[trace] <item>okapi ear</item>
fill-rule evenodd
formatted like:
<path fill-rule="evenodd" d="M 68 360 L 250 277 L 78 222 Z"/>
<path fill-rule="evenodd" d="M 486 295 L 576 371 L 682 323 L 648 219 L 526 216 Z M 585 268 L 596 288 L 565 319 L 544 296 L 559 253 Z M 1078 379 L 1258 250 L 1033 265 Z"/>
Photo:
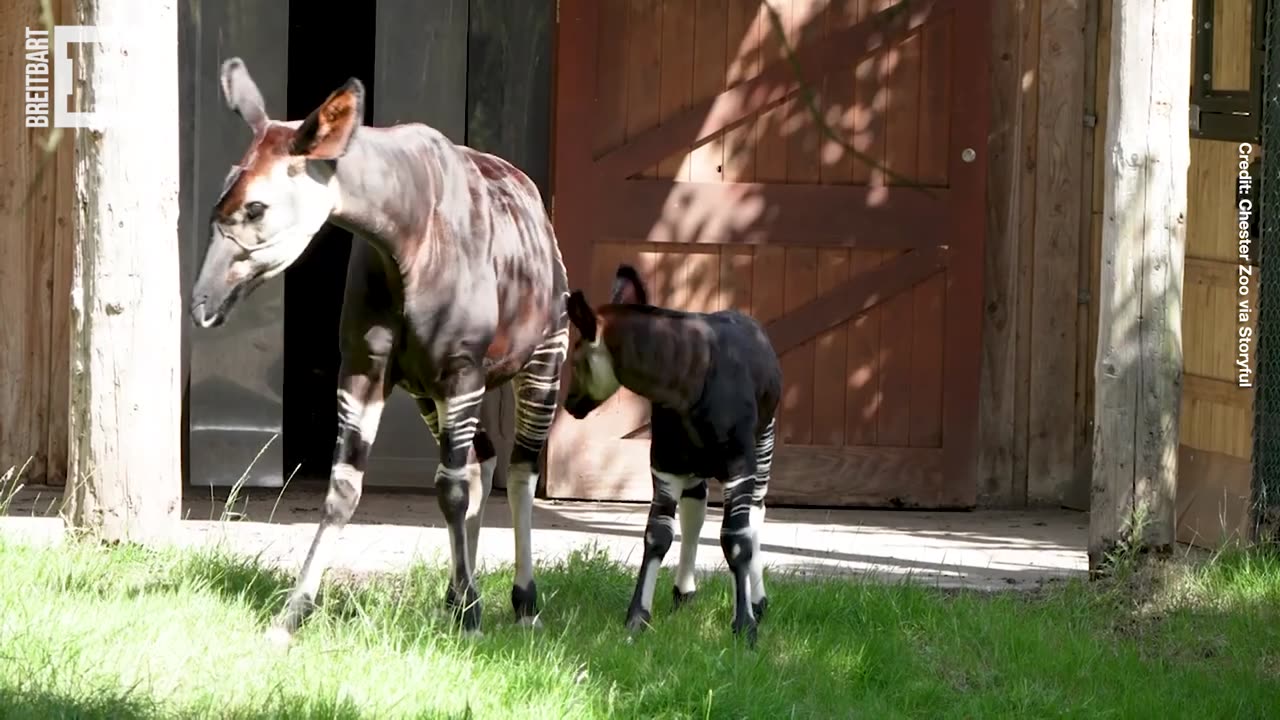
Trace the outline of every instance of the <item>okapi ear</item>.
<path fill-rule="evenodd" d="M 578 329 L 583 338 L 589 342 L 595 342 L 597 331 L 597 319 L 594 311 L 590 306 L 581 290 L 575 290 L 570 294 L 567 304 L 567 311 L 571 321 Z"/>
<path fill-rule="evenodd" d="M 263 98 L 258 87 L 250 75 L 244 62 L 238 57 L 232 57 L 222 64 L 220 75 L 220 85 L 228 108 L 237 113 L 257 135 L 268 122 Z"/>
<path fill-rule="evenodd" d="M 364 92 L 363 84 L 352 76 L 342 87 L 335 91 L 301 123 L 296 132 L 291 149 L 292 154 L 320 160 L 332 160 L 341 157 L 345 152 L 356 130 L 362 124 Z"/>
<path fill-rule="evenodd" d="M 638 304 L 643 305 L 647 304 L 647 293 L 637 271 L 630 264 L 620 264 L 617 269 L 612 289 L 611 303 L 618 304 Z"/>

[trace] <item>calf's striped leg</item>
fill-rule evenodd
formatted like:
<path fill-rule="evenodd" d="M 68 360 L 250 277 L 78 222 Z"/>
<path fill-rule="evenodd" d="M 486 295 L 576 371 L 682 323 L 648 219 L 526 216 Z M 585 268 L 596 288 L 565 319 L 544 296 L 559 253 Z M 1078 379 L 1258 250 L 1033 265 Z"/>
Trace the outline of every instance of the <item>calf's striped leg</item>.
<path fill-rule="evenodd" d="M 483 377 L 477 372 L 465 371 L 460 373 L 449 383 L 450 391 L 448 397 L 436 403 L 439 429 L 440 460 L 434 477 L 438 502 L 446 522 L 452 557 L 451 579 L 446 594 L 446 602 L 466 633 L 478 633 L 480 629 L 481 607 L 473 576 L 472 552 L 469 548 L 467 527 L 473 486 L 481 482 L 478 464 L 473 459 L 475 451 L 474 444 L 478 428 L 480 407 L 485 391 Z M 476 467 L 475 477 L 469 477 L 468 466 Z"/>
<path fill-rule="evenodd" d="M 696 559 L 701 530 L 704 523 L 708 499 L 708 481 L 704 478 L 694 478 L 685 484 L 677 506 L 681 534 L 680 545 L 680 557 L 673 589 L 673 607 L 677 610 L 694 598 L 696 591 Z"/>
<path fill-rule="evenodd" d="M 515 435 L 508 468 L 506 493 L 512 516 L 516 563 L 511 595 L 511 604 L 517 621 L 528 626 L 538 626 L 538 596 L 533 565 L 531 532 L 533 502 L 538 480 L 538 464 L 557 408 L 561 368 L 567 353 L 569 332 L 567 325 L 550 334 L 535 350 L 512 382 L 515 400 Z"/>
<path fill-rule="evenodd" d="M 751 588 L 751 603 L 757 621 L 763 621 L 768 605 L 768 601 L 763 578 L 763 557 L 760 546 L 765 516 L 765 502 L 771 475 L 771 470 L 775 439 L 775 420 L 770 420 L 766 428 L 761 434 L 756 443 L 756 471 L 755 484 L 751 498 L 750 524 L 752 528 L 752 551 L 750 568 Z"/>
<path fill-rule="evenodd" d="M 752 603 L 752 574 L 756 552 L 759 545 L 757 528 L 750 522 L 753 513 L 752 498 L 756 488 L 755 463 L 753 459 L 743 459 L 749 461 L 733 463 L 730 467 L 730 477 L 723 483 L 724 509 L 720 538 L 725 558 L 734 580 L 733 606 L 734 610 L 732 629 L 736 635 L 745 635 L 749 645 L 755 646 L 758 622 Z"/>
<path fill-rule="evenodd" d="M 653 597 L 659 568 L 674 539 L 675 515 L 677 511 L 678 499 L 686 484 L 691 482 L 691 476 L 671 474 L 652 468 L 653 496 L 644 536 L 642 561 L 633 595 L 627 613 L 626 628 L 634 633 L 642 630 L 651 622 Z"/>
<path fill-rule="evenodd" d="M 384 382 L 384 362 L 362 363 L 364 372 L 354 372 L 350 363 L 344 358 L 340 376 L 338 395 L 338 432 L 330 481 L 316 533 L 296 583 L 286 600 L 285 606 L 268 631 L 268 640 L 285 645 L 313 609 L 322 578 L 329 566 L 335 542 L 357 507 L 362 493 L 362 482 L 371 448 L 375 439 L 387 392 Z"/>

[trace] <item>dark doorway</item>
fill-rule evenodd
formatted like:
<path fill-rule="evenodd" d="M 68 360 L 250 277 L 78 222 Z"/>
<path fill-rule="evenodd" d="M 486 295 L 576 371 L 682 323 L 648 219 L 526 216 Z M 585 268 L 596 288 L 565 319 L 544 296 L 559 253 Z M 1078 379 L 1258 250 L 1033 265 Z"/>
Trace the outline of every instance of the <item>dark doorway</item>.
<path fill-rule="evenodd" d="M 326 223 L 304 254 L 284 275 L 285 292 L 283 412 L 283 450 L 285 475 L 298 471 L 294 481 L 328 478 L 336 433 L 336 382 L 339 358 L 338 321 L 352 234 Z M 366 86 L 365 123 L 372 122 L 374 81 L 375 3 L 353 3 L 342 13 L 317 12 L 306 0 L 290 0 L 290 23 L 288 43 L 288 118 L 302 119 L 351 76 L 357 76 Z"/>

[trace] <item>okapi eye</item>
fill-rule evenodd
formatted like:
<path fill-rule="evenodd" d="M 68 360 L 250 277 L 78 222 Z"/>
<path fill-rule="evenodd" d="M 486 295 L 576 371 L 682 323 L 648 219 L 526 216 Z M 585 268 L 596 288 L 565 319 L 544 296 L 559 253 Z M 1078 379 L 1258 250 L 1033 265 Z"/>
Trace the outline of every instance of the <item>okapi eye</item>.
<path fill-rule="evenodd" d="M 255 221 L 261 218 L 265 212 L 266 206 L 262 202 L 254 201 L 245 205 L 246 219 L 250 221 Z"/>

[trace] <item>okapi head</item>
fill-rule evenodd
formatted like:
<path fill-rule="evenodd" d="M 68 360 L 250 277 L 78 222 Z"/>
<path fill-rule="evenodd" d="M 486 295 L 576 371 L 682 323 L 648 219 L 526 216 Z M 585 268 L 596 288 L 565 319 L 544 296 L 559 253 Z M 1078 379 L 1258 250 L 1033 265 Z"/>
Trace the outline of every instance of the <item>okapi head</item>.
<path fill-rule="evenodd" d="M 339 205 L 339 192 L 334 178 L 337 160 L 345 154 L 363 116 L 364 85 L 353 77 L 334 92 L 302 121 L 273 121 L 267 115 L 261 93 L 240 58 L 230 58 L 222 64 L 220 83 L 228 107 L 242 118 L 253 132 L 253 138 L 240 163 L 232 167 L 210 216 L 210 241 L 192 292 L 190 314 L 196 326 L 207 328 L 222 324 L 237 301 L 245 297 L 266 280 L 281 274 L 302 255 L 309 243 Z"/>
<path fill-rule="evenodd" d="M 613 355 L 606 337 L 609 330 L 610 309 L 607 305 L 598 311 L 592 308 L 581 290 L 574 290 L 568 299 L 567 311 L 571 321 L 579 333 L 570 357 L 572 372 L 571 384 L 563 407 L 576 419 L 582 419 L 611 397 L 621 386 L 616 373 Z M 613 305 L 647 305 L 647 293 L 636 269 L 623 263 L 617 269 L 609 303 Z"/>

